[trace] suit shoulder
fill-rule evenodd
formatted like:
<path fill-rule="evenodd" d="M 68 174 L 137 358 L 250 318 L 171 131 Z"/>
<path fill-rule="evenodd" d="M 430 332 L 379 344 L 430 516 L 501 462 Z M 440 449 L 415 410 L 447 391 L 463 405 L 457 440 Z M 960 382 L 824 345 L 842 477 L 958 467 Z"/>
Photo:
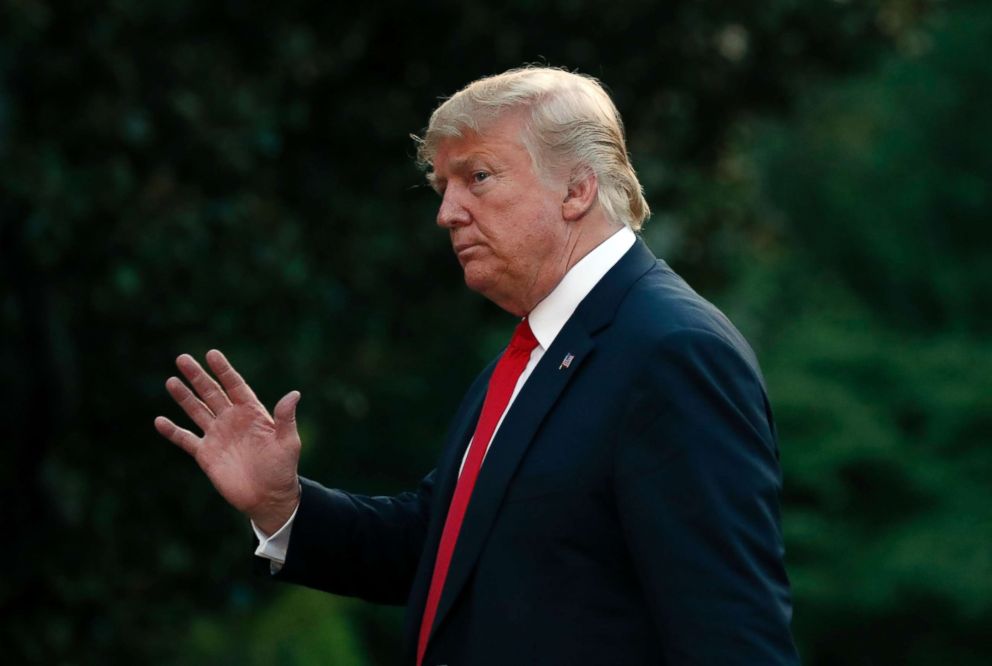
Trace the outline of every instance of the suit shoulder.
<path fill-rule="evenodd" d="M 655 266 L 634 283 L 619 305 L 612 328 L 631 345 L 645 349 L 654 349 L 675 344 L 679 341 L 716 339 L 740 354 L 757 369 L 757 362 L 749 344 L 729 319 L 714 305 L 699 294 L 664 262 L 659 260 Z"/>

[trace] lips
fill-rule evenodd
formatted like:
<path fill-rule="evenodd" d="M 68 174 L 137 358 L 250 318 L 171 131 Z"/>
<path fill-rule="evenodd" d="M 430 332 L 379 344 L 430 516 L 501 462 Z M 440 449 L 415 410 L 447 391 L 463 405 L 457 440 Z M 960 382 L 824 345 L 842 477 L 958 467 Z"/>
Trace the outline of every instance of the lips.
<path fill-rule="evenodd" d="M 453 246 L 455 254 L 460 256 L 464 252 L 472 248 L 481 246 L 479 243 L 460 243 Z"/>

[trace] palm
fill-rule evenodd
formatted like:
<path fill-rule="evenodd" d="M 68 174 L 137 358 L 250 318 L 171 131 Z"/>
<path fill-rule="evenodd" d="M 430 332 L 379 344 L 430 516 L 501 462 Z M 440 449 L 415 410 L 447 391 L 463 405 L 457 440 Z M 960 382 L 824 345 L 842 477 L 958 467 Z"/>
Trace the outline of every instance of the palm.
<path fill-rule="evenodd" d="M 272 486 L 281 487 L 294 485 L 296 468 L 299 452 L 299 439 L 295 432 L 289 442 L 277 439 L 275 422 L 261 404 L 257 402 L 249 405 L 233 405 L 216 418 L 204 435 L 202 445 L 194 455 L 197 462 L 220 493 L 238 510 L 247 511 L 264 501 L 264 489 Z"/>
<path fill-rule="evenodd" d="M 207 353 L 207 361 L 221 383 L 211 378 L 196 361 L 187 355 L 180 356 L 176 364 L 195 389 L 195 394 L 178 378 L 170 378 L 166 383 L 169 393 L 204 433 L 200 438 L 163 417 L 156 418 L 156 426 L 160 433 L 190 453 L 221 495 L 233 506 L 255 518 L 257 523 L 268 522 L 269 531 L 278 527 L 294 508 L 298 489 L 297 468 L 301 443 L 295 425 L 295 407 L 299 397 L 297 392 L 288 393 L 276 406 L 273 418 L 238 374 L 219 351 Z"/>

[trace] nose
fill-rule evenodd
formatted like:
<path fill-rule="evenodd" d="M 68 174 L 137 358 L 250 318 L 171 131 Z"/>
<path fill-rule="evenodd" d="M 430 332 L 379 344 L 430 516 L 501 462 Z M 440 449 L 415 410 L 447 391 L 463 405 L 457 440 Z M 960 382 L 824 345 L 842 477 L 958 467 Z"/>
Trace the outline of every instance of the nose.
<path fill-rule="evenodd" d="M 449 184 L 444 193 L 437 215 L 436 221 L 439 226 L 450 230 L 456 227 L 469 224 L 471 220 L 471 216 L 469 212 L 460 202 L 460 198 L 455 185 Z"/>

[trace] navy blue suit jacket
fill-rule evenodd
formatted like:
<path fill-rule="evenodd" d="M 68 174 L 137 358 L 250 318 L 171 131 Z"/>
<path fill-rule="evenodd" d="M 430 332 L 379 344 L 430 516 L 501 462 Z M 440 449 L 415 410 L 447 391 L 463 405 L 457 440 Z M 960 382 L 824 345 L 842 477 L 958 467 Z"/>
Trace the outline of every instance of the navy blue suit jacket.
<path fill-rule="evenodd" d="M 790 632 L 791 606 L 779 519 L 780 470 L 773 421 L 758 365 L 747 343 L 727 319 L 638 241 L 586 297 L 547 351 L 514 402 L 489 450 L 468 508 L 423 663 L 456 666 L 515 665 L 798 664 Z M 437 466 L 414 491 L 393 497 L 368 497 L 327 489 L 305 480 L 286 561 L 277 577 L 334 593 L 407 606 L 404 664 L 414 663 L 416 640 L 440 535 L 463 455 L 479 415 L 492 365 L 471 386 L 455 417 Z M 575 357 L 566 368 L 560 362 L 569 354 Z"/>

